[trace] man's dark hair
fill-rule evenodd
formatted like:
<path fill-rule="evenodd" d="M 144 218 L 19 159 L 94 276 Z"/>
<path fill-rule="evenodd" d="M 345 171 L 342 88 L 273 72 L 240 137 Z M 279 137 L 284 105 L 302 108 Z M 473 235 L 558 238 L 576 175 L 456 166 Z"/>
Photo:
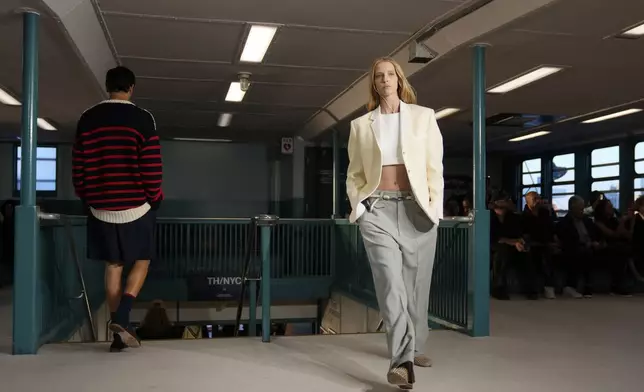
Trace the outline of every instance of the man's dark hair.
<path fill-rule="evenodd" d="M 129 92 L 130 88 L 136 84 L 136 79 L 134 74 L 131 70 L 127 68 L 122 66 L 118 66 L 109 70 L 106 75 L 106 88 L 108 93 L 125 92 Z"/>

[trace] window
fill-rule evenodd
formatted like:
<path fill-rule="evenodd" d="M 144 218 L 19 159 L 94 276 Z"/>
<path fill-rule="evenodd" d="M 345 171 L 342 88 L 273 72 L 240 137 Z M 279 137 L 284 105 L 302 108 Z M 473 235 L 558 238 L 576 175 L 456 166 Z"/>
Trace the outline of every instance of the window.
<path fill-rule="evenodd" d="M 36 191 L 40 193 L 54 193 L 57 189 L 57 147 L 37 147 L 36 156 Z M 21 188 L 21 150 L 20 146 L 16 146 L 16 162 L 15 189 L 18 193 Z"/>
<path fill-rule="evenodd" d="M 567 212 L 568 208 L 568 201 L 575 193 L 575 153 L 553 156 L 552 167 L 552 177 L 553 181 L 552 188 L 552 204 L 556 212 L 561 213 Z"/>
<path fill-rule="evenodd" d="M 600 179 L 599 181 L 593 181 L 591 185 L 591 190 L 603 192 L 607 198 L 611 201 L 615 208 L 619 208 L 619 145 L 593 150 L 591 154 L 591 176 L 593 180 Z"/>
<path fill-rule="evenodd" d="M 644 142 L 640 142 L 636 144 L 634 154 L 634 166 L 635 171 L 634 186 L 633 185 L 634 193 L 634 200 L 643 195 L 644 195 Z"/>
<path fill-rule="evenodd" d="M 522 209 L 526 205 L 525 196 L 528 192 L 534 191 L 541 195 L 541 170 L 542 162 L 540 157 L 535 159 L 527 160 L 522 163 L 522 171 L 521 169 L 522 176 L 521 185 L 522 183 L 521 192 L 521 199 L 523 204 L 519 207 Z"/>

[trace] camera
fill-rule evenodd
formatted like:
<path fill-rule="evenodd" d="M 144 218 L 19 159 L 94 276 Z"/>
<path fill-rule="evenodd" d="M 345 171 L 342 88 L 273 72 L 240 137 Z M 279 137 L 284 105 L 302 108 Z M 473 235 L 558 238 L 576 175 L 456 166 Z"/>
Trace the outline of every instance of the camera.
<path fill-rule="evenodd" d="M 413 40 L 409 45 L 409 57 L 408 62 L 411 63 L 423 64 L 428 63 L 437 57 L 438 53 L 430 48 L 426 45 L 424 43 Z"/>
<path fill-rule="evenodd" d="M 240 83 L 240 87 L 242 91 L 246 91 L 249 89 L 251 82 L 250 83 L 250 78 L 252 74 L 248 72 L 241 72 L 239 73 L 238 74 L 239 81 Z"/>

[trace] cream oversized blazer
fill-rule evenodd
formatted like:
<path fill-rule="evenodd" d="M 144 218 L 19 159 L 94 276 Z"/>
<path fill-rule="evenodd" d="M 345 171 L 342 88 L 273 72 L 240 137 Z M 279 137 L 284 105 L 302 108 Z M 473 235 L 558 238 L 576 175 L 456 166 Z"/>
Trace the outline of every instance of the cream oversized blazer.
<path fill-rule="evenodd" d="M 401 133 L 400 138 L 403 160 L 407 170 L 413 194 L 424 212 L 436 225 L 443 217 L 444 180 L 443 175 L 443 139 L 433 109 L 406 103 L 400 101 L 400 109 Z M 349 220 L 353 223 L 367 210 L 362 203 L 375 192 L 380 182 L 382 167 L 382 154 L 379 142 L 381 130 L 379 126 L 380 106 L 374 110 L 352 121 L 348 145 L 349 165 L 347 171 L 346 187 L 352 210 Z"/>

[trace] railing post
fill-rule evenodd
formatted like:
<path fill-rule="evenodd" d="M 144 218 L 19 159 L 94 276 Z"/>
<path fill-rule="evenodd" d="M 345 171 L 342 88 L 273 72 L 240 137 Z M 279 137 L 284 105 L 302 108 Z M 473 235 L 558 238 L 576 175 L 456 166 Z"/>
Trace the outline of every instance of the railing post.
<path fill-rule="evenodd" d="M 489 299 L 490 295 L 489 248 L 490 217 L 486 205 L 486 145 L 485 114 L 485 94 L 486 82 L 485 55 L 487 44 L 475 44 L 473 51 L 473 79 L 474 83 L 473 90 L 473 153 L 474 159 L 473 163 L 474 193 L 473 207 L 474 211 L 473 240 L 473 283 L 474 287 L 473 298 L 473 305 L 472 336 L 479 337 L 489 335 Z"/>
<path fill-rule="evenodd" d="M 21 160 L 20 203 L 15 212 L 15 252 L 13 324 L 13 353 L 17 355 L 22 354 L 36 354 L 38 349 L 40 329 L 37 280 L 38 272 L 38 241 L 39 227 L 36 204 L 36 176 L 38 77 L 38 30 L 39 14 L 30 10 L 25 10 L 23 16 L 23 32 L 22 117 Z"/>
<path fill-rule="evenodd" d="M 256 304 L 257 296 L 257 291 L 256 280 L 249 280 L 250 287 L 249 312 L 249 337 L 255 337 L 256 335 L 257 317 L 256 312 L 257 302 Z M 239 326 L 235 326 L 235 328 L 239 328 Z"/>
<path fill-rule="evenodd" d="M 332 132 L 333 137 L 332 139 L 333 159 L 332 176 L 333 182 L 332 187 L 333 191 L 332 200 L 333 205 L 332 216 L 331 218 L 334 219 L 339 218 L 339 199 L 338 195 L 339 189 L 339 143 L 338 138 L 339 138 L 337 129 L 334 128 Z"/>
<path fill-rule="evenodd" d="M 262 342 L 270 342 L 271 326 L 271 293 L 270 289 L 271 283 L 270 240 L 271 242 L 271 228 L 276 225 L 279 218 L 273 215 L 261 215 L 254 218 L 258 227 L 260 228 L 261 253 L 262 275 L 261 279 L 262 307 Z"/>

